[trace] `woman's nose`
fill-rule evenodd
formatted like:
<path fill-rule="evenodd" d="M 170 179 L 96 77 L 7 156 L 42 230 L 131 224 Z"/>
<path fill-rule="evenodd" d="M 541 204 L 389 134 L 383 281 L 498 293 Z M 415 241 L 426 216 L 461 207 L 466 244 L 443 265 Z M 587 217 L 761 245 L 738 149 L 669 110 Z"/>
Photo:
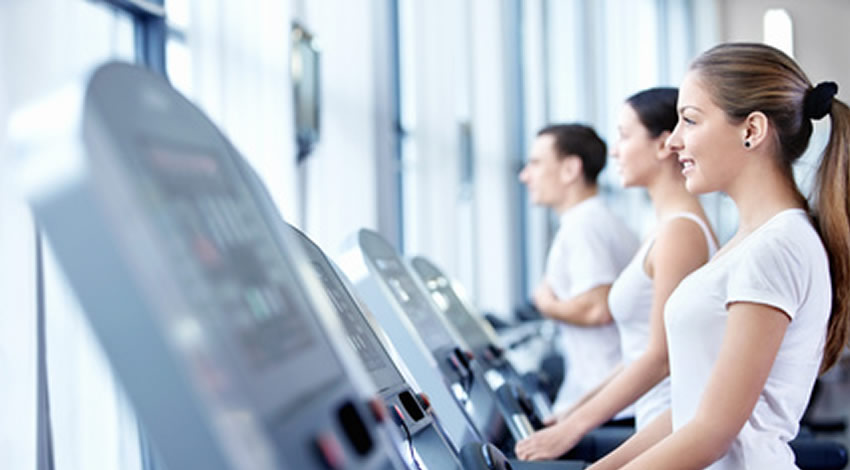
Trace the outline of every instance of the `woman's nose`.
<path fill-rule="evenodd" d="M 668 137 L 664 145 L 670 150 L 675 152 L 681 150 L 683 146 L 682 141 L 680 135 L 680 129 L 681 123 L 676 125 L 673 131 Z"/>

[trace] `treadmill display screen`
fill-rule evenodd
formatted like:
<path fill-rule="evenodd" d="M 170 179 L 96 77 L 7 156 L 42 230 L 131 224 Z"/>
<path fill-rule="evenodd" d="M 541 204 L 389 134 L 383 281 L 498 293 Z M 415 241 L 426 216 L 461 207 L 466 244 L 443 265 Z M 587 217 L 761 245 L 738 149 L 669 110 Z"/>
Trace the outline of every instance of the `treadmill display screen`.
<path fill-rule="evenodd" d="M 350 344 L 358 354 L 362 362 L 371 376 L 373 381 L 381 392 L 404 382 L 401 376 L 364 317 L 344 286 L 327 262 L 313 261 L 313 265 L 335 308 L 343 323 Z"/>
<path fill-rule="evenodd" d="M 167 256 L 172 259 L 176 277 L 180 280 L 191 305 L 207 316 L 206 320 L 229 333 L 249 365 L 259 371 L 305 352 L 315 340 L 306 320 L 291 302 L 292 273 L 284 266 L 286 262 L 250 194 L 242 187 L 234 184 L 242 180 L 234 168 L 213 151 L 168 145 L 159 142 L 145 145 L 141 168 L 148 174 L 142 195 L 151 204 L 154 216 L 171 236 L 167 241 Z"/>
<path fill-rule="evenodd" d="M 472 315 L 464 306 L 450 285 L 445 278 L 440 277 L 439 281 L 431 280 L 428 281 L 428 286 L 431 292 L 442 297 L 446 304 L 445 315 L 452 325 L 471 348 L 476 349 L 487 346 L 490 341 L 476 320 Z M 437 282 L 439 284 L 431 288 L 433 282 Z"/>
<path fill-rule="evenodd" d="M 401 304 L 403 310 L 414 326 L 427 347 L 433 352 L 453 342 L 426 298 L 416 285 L 405 268 L 399 260 L 391 258 L 376 258 L 375 263 L 396 300 Z"/>

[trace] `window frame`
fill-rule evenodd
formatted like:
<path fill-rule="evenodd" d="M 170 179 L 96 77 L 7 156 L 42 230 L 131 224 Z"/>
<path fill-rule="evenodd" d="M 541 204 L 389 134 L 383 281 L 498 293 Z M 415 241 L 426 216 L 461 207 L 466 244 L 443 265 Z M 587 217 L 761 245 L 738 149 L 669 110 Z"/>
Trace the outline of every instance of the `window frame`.
<path fill-rule="evenodd" d="M 130 15 L 134 24 L 134 35 L 136 62 L 144 65 L 153 71 L 166 77 L 166 60 L 165 51 L 166 39 L 169 32 L 166 26 L 166 16 L 164 4 L 164 0 L 99 0 L 103 3 L 109 5 Z"/>

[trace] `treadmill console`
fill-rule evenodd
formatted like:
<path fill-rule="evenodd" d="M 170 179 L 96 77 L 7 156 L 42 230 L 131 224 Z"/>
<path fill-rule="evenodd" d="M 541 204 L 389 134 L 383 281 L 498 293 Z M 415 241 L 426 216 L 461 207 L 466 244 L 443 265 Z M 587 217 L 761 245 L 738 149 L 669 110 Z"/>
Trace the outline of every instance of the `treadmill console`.
<path fill-rule="evenodd" d="M 485 380 L 482 369 L 465 348 L 465 344 L 450 325 L 445 322 L 437 306 L 433 304 L 427 292 L 390 244 L 379 235 L 368 230 L 360 230 L 349 241 L 349 247 L 340 258 L 340 267 L 348 274 L 361 296 L 380 322 L 392 342 L 426 392 L 432 396 L 449 388 L 452 403 L 439 397 L 433 400 L 438 413 L 446 415 L 459 404 L 467 418 L 473 423 L 480 436 L 507 451 L 512 451 L 515 437 L 528 434 L 524 421 L 514 427 L 513 413 L 502 409 L 498 396 Z M 457 448 L 462 447 L 462 441 L 454 439 Z"/>
<path fill-rule="evenodd" d="M 401 412 L 408 430 L 413 434 L 421 427 L 430 423 L 430 419 L 423 408 L 423 404 L 412 393 L 406 381 L 360 309 L 360 307 L 331 263 L 316 245 L 297 229 L 290 227 L 294 238 L 298 237 L 302 243 L 302 247 L 322 285 L 326 290 L 344 327 L 350 347 L 354 350 L 369 373 L 375 386 L 389 408 L 397 407 Z"/>
<path fill-rule="evenodd" d="M 453 344 L 453 339 L 442 326 L 439 322 L 434 321 L 433 308 L 414 281 L 409 275 L 401 260 L 395 256 L 377 257 L 373 259 L 376 267 L 383 276 L 393 295 L 402 307 L 405 313 L 421 335 L 422 339 L 431 351 L 437 351 Z"/>
<path fill-rule="evenodd" d="M 494 338 L 488 335 L 481 322 L 471 314 L 455 291 L 450 280 L 435 266 L 423 257 L 414 257 L 410 263 L 413 270 L 419 277 L 436 303 L 444 313 L 444 316 L 464 339 L 469 347 L 476 352 L 481 351 L 494 343 Z"/>
<path fill-rule="evenodd" d="M 40 134 L 30 126 L 33 116 L 57 109 L 54 102 L 39 103 L 12 120 L 10 133 L 27 182 L 32 209 L 157 452 L 166 468 L 243 469 L 403 469 L 402 463 L 362 398 L 370 391 L 361 367 L 340 354 L 327 311 L 328 298 L 306 278 L 306 262 L 297 247 L 276 226 L 277 215 L 252 186 L 240 156 L 207 118 L 162 79 L 138 67 L 114 63 L 98 68 L 80 93 L 62 96 L 68 115 L 47 117 L 69 123 L 67 132 Z M 73 171 L 38 173 L 49 158 L 66 159 Z"/>
<path fill-rule="evenodd" d="M 447 440 L 431 412 L 427 398 L 413 390 L 399 369 L 405 367 L 400 358 L 391 353 L 379 337 L 378 328 L 369 314 L 355 298 L 344 276 L 314 243 L 295 228 L 289 227 L 295 237 L 300 239 L 304 251 L 311 262 L 319 279 L 333 301 L 336 312 L 341 319 L 351 347 L 368 369 L 387 412 L 407 440 L 400 450 L 409 463 L 435 469 L 461 468 L 457 449 Z"/>

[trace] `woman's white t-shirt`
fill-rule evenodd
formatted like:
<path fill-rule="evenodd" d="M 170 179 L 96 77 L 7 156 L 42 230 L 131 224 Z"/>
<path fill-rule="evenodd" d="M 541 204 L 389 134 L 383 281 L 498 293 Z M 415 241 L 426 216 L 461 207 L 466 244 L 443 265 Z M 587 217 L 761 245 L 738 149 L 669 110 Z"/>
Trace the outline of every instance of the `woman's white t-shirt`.
<path fill-rule="evenodd" d="M 665 324 L 668 341 L 671 378 L 673 430 L 679 429 L 694 417 L 718 355 L 726 326 L 729 303 L 748 302 L 766 305 L 779 309 L 791 319 L 772 368 L 752 413 L 725 455 L 708 468 L 715 470 L 764 469 L 796 469 L 794 455 L 788 443 L 795 436 L 821 363 L 832 299 L 827 253 L 809 218 L 802 209 L 790 209 L 777 214 L 733 247 L 684 279 L 671 295 L 665 307 Z"/>
<path fill-rule="evenodd" d="M 627 365 L 636 360 L 647 350 L 650 336 L 650 320 L 654 293 L 653 280 L 646 273 L 644 267 L 645 260 L 655 241 L 655 234 L 647 239 L 611 287 L 609 295 L 609 308 L 618 330 L 623 363 Z M 670 408 L 670 389 L 669 378 L 665 378 L 636 401 L 634 407 L 636 429 L 640 430 L 660 414 Z M 682 212 L 667 217 L 662 224 L 681 218 L 691 220 L 699 226 L 705 237 L 709 260 L 715 254 L 717 246 L 709 228 L 702 219 L 692 213 Z"/>

